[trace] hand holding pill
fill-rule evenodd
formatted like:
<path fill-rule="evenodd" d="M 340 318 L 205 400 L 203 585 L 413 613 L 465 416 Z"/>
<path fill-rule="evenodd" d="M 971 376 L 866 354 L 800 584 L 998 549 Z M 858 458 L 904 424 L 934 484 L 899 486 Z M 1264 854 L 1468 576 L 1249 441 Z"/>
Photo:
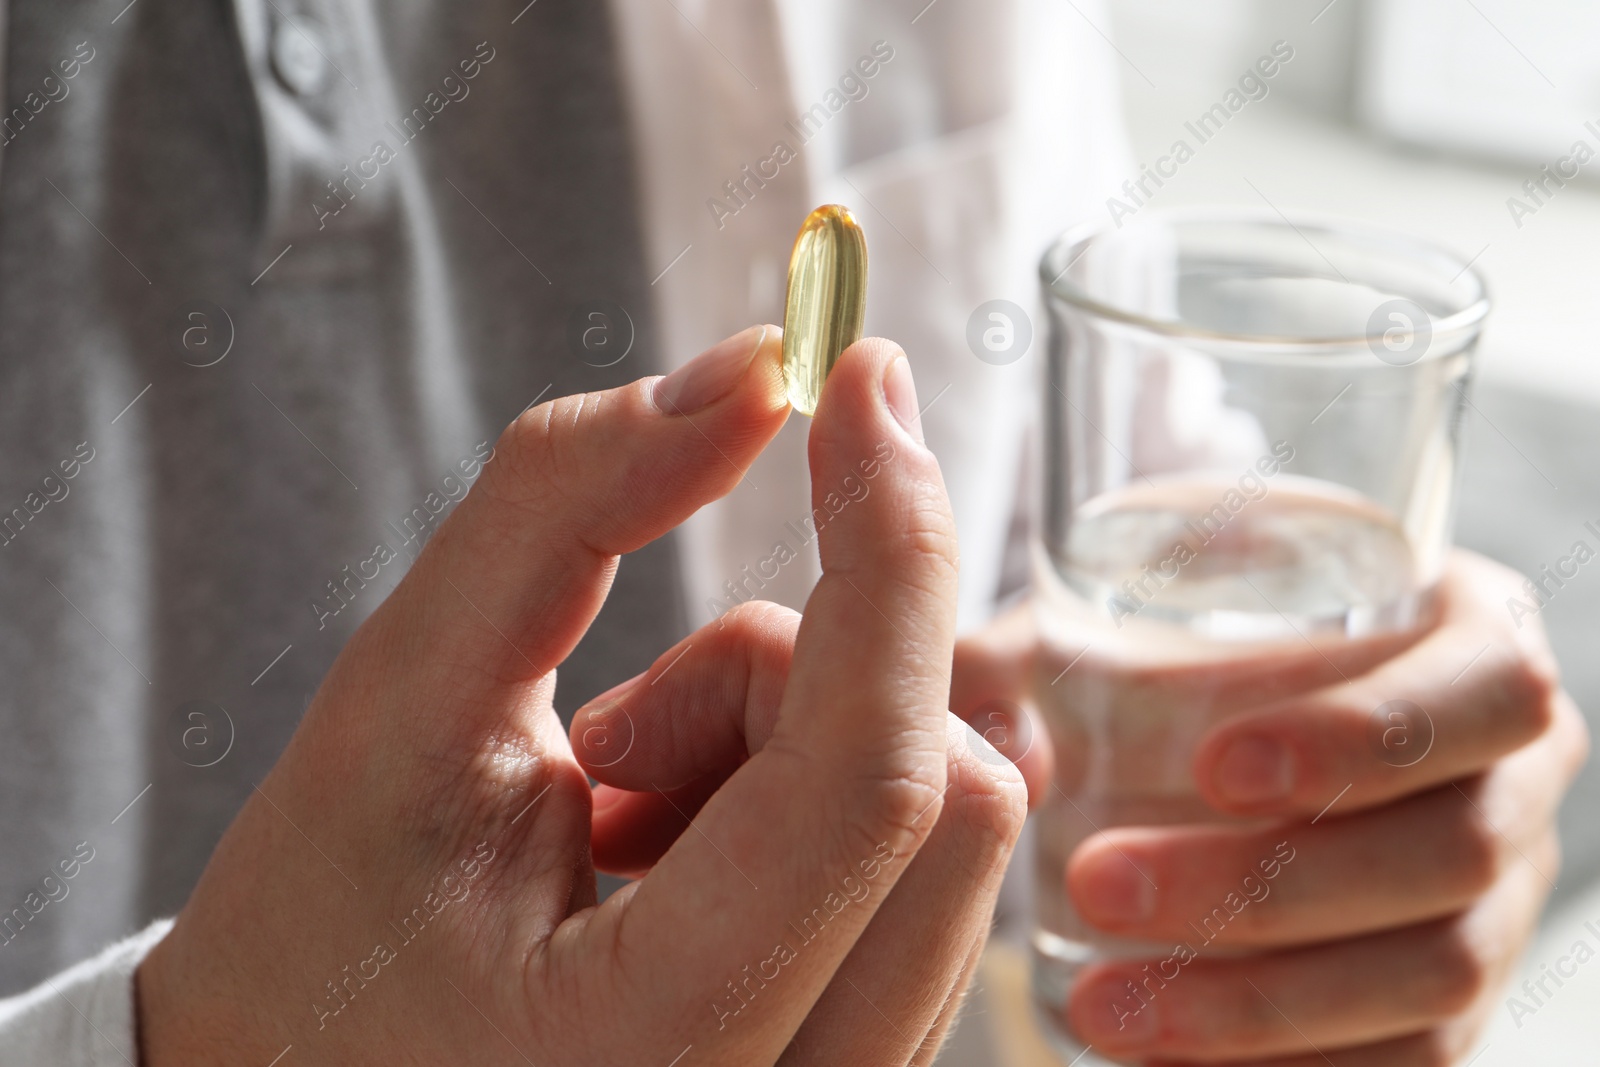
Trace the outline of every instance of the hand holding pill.
<path fill-rule="evenodd" d="M 315 697 L 287 751 L 230 828 L 184 912 L 138 971 L 140 1058 L 149 1067 L 235 1063 L 471 1062 L 489 1067 L 544 1063 L 671 1063 L 749 1067 L 923 1062 L 951 1024 L 989 928 L 1001 874 L 1022 825 L 1027 795 L 1018 773 L 948 712 L 957 561 L 954 525 L 938 464 L 922 442 L 906 356 L 879 338 L 838 351 L 824 340 L 813 388 L 828 380 L 808 441 L 815 502 L 869 459 L 882 464 L 871 491 L 818 532 L 823 574 L 802 615 L 771 604 L 746 603 L 663 653 L 650 671 L 589 702 L 566 732 L 552 708 L 557 669 L 600 611 L 619 557 L 666 533 L 737 484 L 789 413 L 777 328 L 751 327 L 661 378 L 548 402 L 525 412 L 497 441 L 493 460 L 394 591 L 351 639 Z M 594 863 L 645 876 L 597 906 Z M 814 322 L 824 334 L 859 329 L 859 288 L 850 313 L 822 310 Z M 846 247 L 845 271 L 860 281 L 864 251 Z M 825 266 L 797 278 L 835 286 L 842 276 Z"/>

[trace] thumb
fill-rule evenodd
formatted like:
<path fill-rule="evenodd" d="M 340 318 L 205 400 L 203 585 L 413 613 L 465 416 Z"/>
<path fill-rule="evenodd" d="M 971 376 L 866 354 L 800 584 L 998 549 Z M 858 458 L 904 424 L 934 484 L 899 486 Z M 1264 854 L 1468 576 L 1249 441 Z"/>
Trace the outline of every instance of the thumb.
<path fill-rule="evenodd" d="M 709 801 L 630 897 L 597 913 L 597 929 L 608 930 L 629 987 L 660 991 L 648 1005 L 634 1005 L 636 1026 L 696 1043 L 716 1032 L 731 1062 L 773 1062 L 937 821 L 946 788 L 949 670 L 953 644 L 957 562 L 954 526 L 936 459 L 923 443 L 908 361 L 893 343 L 869 338 L 846 349 L 830 373 L 809 435 L 813 512 L 823 572 L 806 605 L 772 736 Z M 787 997 L 762 999 L 753 1015 L 768 1022 L 734 1030 L 727 1021 L 742 1010 L 727 979 L 749 962 L 781 959 Z M 813 938 L 804 932 L 806 916 L 827 935 Z"/>

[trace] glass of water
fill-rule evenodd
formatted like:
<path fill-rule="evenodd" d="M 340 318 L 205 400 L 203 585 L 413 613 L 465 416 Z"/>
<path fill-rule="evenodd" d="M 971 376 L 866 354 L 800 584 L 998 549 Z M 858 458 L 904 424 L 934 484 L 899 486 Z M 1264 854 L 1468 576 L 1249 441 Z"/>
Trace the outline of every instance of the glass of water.
<path fill-rule="evenodd" d="M 1087 962 L 1110 957 L 1170 958 L 1174 945 L 1119 942 L 1080 922 L 1065 889 L 1066 860 L 1083 839 L 1109 827 L 1229 821 L 1200 800 L 1190 768 L 1199 739 L 1224 718 L 1352 676 L 1375 665 L 1430 619 L 1431 599 L 1450 541 L 1459 434 L 1475 344 L 1490 303 L 1469 262 L 1425 244 L 1363 225 L 1266 213 L 1184 209 L 1068 232 L 1040 264 L 1051 328 L 1044 400 L 1043 487 L 1033 580 L 1042 646 L 1035 691 L 1056 752 L 1056 785 L 1039 811 L 1033 989 L 1042 1015 L 1069 1060 L 1083 1053 L 1062 1014 L 1075 975 Z M 1228 952 L 1226 935 L 1199 927 L 1192 947 L 1199 956 Z"/>

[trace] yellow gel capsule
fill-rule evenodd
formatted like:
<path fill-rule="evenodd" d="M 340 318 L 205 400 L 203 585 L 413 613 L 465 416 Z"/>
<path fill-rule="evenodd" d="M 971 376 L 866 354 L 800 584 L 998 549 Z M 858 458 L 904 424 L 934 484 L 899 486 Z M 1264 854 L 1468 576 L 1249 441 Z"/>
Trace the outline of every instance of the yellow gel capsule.
<path fill-rule="evenodd" d="M 811 212 L 800 229 L 792 253 L 788 275 L 783 344 L 783 368 L 789 401 L 795 409 L 809 416 L 815 412 L 825 379 L 842 352 L 862 336 L 868 267 L 865 235 L 849 209 L 839 205 L 825 205 Z"/>

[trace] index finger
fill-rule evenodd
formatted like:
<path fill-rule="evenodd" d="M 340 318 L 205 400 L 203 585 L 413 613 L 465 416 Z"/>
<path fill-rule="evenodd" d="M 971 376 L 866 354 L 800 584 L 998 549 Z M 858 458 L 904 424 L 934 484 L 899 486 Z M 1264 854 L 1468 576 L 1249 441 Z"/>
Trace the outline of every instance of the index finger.
<path fill-rule="evenodd" d="M 1375 805 L 1471 774 L 1542 735 L 1550 727 L 1558 684 L 1554 660 L 1538 625 L 1516 625 L 1505 603 L 1522 592 L 1520 577 L 1474 554 L 1456 552 L 1439 587 L 1441 623 L 1415 645 L 1363 675 L 1231 720 L 1215 728 L 1200 744 L 1193 767 L 1196 783 L 1209 804 L 1239 814 L 1317 814 L 1334 806 L 1342 813 Z"/>

